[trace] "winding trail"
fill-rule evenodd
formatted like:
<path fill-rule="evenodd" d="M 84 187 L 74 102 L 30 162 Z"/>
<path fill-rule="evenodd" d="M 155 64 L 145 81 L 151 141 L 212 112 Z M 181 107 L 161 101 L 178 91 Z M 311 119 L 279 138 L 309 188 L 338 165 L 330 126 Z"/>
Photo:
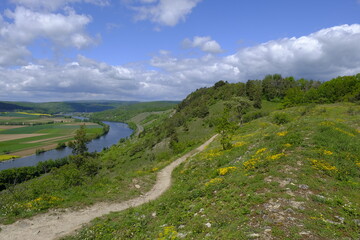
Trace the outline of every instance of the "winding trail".
<path fill-rule="evenodd" d="M 58 239 L 70 234 L 95 218 L 112 212 L 116 212 L 141 205 L 148 202 L 156 199 L 164 193 L 171 185 L 171 174 L 174 169 L 188 158 L 202 151 L 215 139 L 217 135 L 214 136 L 197 148 L 184 155 L 173 162 L 159 172 L 157 176 L 157 181 L 151 190 L 143 195 L 133 199 L 119 203 L 98 203 L 78 211 L 74 211 L 70 209 L 60 210 L 53 210 L 47 213 L 41 214 L 28 219 L 20 220 L 10 225 L 0 225 L 1 230 L 0 235 L 0 240 L 43 240 Z"/>

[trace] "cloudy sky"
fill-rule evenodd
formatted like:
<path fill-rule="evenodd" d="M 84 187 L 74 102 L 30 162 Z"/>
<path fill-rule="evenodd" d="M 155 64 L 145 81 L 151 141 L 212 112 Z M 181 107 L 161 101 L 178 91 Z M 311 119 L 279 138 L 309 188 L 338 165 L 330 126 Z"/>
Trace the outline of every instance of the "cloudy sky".
<path fill-rule="evenodd" d="M 360 72 L 360 0 L 210 0 L 0 0 L 0 101 L 34 101 L 95 100 L 103 99 L 122 100 L 180 100 L 195 89 L 211 85 L 220 80 L 226 80 L 230 82 L 245 82 L 249 79 L 261 79 L 267 74 L 279 73 L 283 75 L 325 81 L 340 75 L 352 75 Z"/>

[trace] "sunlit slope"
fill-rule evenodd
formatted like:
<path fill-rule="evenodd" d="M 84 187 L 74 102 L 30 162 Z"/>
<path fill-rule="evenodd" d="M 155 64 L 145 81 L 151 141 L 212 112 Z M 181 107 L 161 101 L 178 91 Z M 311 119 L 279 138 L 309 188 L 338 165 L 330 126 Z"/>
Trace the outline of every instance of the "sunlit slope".
<path fill-rule="evenodd" d="M 359 238 L 360 210 L 360 105 L 333 104 L 304 107 L 298 107 L 274 112 L 270 115 L 239 126 L 232 138 L 233 147 L 225 152 L 218 140 L 204 152 L 189 160 L 178 168 L 174 174 L 173 187 L 158 200 L 152 203 L 95 221 L 92 226 L 84 229 L 74 239 L 154 239 L 248 239 L 254 238 L 267 239 L 355 239 Z"/>

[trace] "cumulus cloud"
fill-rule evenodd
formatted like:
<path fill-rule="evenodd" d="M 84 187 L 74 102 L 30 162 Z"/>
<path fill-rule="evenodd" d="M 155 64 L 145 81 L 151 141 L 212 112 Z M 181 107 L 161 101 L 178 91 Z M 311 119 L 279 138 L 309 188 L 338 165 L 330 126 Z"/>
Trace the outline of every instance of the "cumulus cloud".
<path fill-rule="evenodd" d="M 82 2 L 89 3 L 101 6 L 106 6 L 110 4 L 109 0 L 11 0 L 11 2 L 18 5 L 27 7 L 32 9 L 54 11 L 69 4 L 78 3 Z"/>
<path fill-rule="evenodd" d="M 31 43 L 37 39 L 42 38 L 50 40 L 57 48 L 64 47 L 74 47 L 79 49 L 96 44 L 97 40 L 91 37 L 86 33 L 85 28 L 91 21 L 91 17 L 75 13 L 72 9 L 68 8 L 64 14 L 60 13 L 38 12 L 18 5 L 13 11 L 9 10 L 5 11 L 4 15 L 8 21 L 5 21 L 3 17 L 0 14 L 0 52 L 8 51 L 0 57 L 0 65 L 18 65 L 22 63 L 27 56 L 31 55 L 27 48 Z"/>
<path fill-rule="evenodd" d="M 216 41 L 211 39 L 211 37 L 207 36 L 204 37 L 196 36 L 192 39 L 194 40 L 187 39 L 183 40 L 183 46 L 186 48 L 199 48 L 203 51 L 209 53 L 219 53 L 223 51 L 221 47 Z"/>
<path fill-rule="evenodd" d="M 220 57 L 213 54 L 208 54 L 199 58 L 182 58 L 172 55 L 169 51 L 162 50 L 144 66 L 114 66 L 81 56 L 74 61 L 66 64 L 60 65 L 47 62 L 30 64 L 18 69 L 12 69 L 0 68 L 0 95 L 0 99 L 7 100 L 26 100 L 40 101 L 82 99 L 106 99 L 139 100 L 181 99 L 195 89 L 206 86 L 210 86 L 220 80 L 226 80 L 231 82 L 246 81 L 250 79 L 261 79 L 267 74 L 279 73 L 285 76 L 303 77 L 318 80 L 327 80 L 340 75 L 352 75 L 360 72 L 360 24 L 337 26 L 321 30 L 306 36 L 280 39 L 242 49 L 231 55 Z"/>
<path fill-rule="evenodd" d="M 187 15 L 191 13 L 193 8 L 203 0 L 140 0 L 138 1 L 132 1 L 135 2 L 140 3 L 140 5 L 131 5 L 136 12 L 135 20 L 149 20 L 157 24 L 167 26 L 173 26 L 177 25 L 181 21 L 185 21 Z"/>

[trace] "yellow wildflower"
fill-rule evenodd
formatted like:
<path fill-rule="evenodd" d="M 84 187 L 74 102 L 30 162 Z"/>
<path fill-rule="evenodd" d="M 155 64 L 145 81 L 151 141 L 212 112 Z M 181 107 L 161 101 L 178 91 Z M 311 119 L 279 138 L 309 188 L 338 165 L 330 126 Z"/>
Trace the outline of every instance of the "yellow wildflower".
<path fill-rule="evenodd" d="M 320 125 L 325 126 L 331 126 L 335 125 L 335 123 L 328 121 L 324 121 L 320 123 Z"/>
<path fill-rule="evenodd" d="M 268 149 L 266 148 L 262 148 L 258 150 L 257 151 L 255 154 L 256 155 L 260 154 L 266 151 Z"/>
<path fill-rule="evenodd" d="M 228 172 L 233 171 L 237 169 L 236 167 L 224 167 L 226 168 L 222 168 L 218 169 L 218 171 L 219 175 L 223 176 L 227 174 Z"/>
<path fill-rule="evenodd" d="M 286 147 L 291 147 L 293 145 L 291 144 L 287 143 L 282 146 Z"/>
<path fill-rule="evenodd" d="M 333 153 L 333 152 L 326 150 L 325 150 L 322 152 L 326 155 L 332 155 Z"/>
<path fill-rule="evenodd" d="M 357 166 L 358 167 L 360 168 L 360 162 L 358 162 L 355 163 Z"/>
<path fill-rule="evenodd" d="M 233 147 L 239 147 L 243 146 L 247 144 L 246 142 L 237 142 L 233 144 Z"/>
<path fill-rule="evenodd" d="M 331 172 L 332 171 L 336 172 L 339 170 L 334 166 L 333 166 L 326 162 L 322 160 L 310 159 L 311 162 L 314 168 L 320 170 Z"/>
<path fill-rule="evenodd" d="M 281 136 L 285 136 L 289 133 L 286 131 L 282 132 L 275 133 L 277 134 L 275 135 Z"/>
<path fill-rule="evenodd" d="M 272 155 L 267 157 L 267 159 L 274 160 L 276 160 L 286 155 L 284 153 L 280 153 L 278 154 Z"/>
<path fill-rule="evenodd" d="M 354 137 L 355 135 L 346 131 L 339 128 L 333 128 L 336 130 L 349 136 L 350 136 Z"/>
<path fill-rule="evenodd" d="M 209 186 L 210 185 L 219 183 L 223 182 L 223 179 L 221 178 L 214 178 L 212 179 L 206 183 L 205 182 L 205 186 Z"/>
<path fill-rule="evenodd" d="M 256 165 L 260 162 L 260 158 L 252 158 L 248 160 L 243 163 L 243 167 L 244 166 L 246 170 L 254 169 Z"/>

